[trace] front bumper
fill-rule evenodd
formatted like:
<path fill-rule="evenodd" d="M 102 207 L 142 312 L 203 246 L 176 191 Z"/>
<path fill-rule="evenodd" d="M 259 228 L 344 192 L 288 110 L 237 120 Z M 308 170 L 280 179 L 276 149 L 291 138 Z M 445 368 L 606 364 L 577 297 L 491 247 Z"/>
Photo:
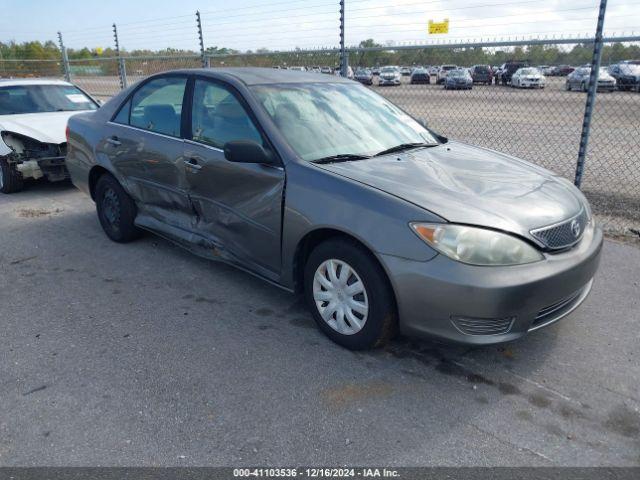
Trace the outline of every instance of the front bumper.
<path fill-rule="evenodd" d="M 379 85 L 383 86 L 388 85 L 400 85 L 402 81 L 398 78 L 389 79 L 379 78 Z"/>
<path fill-rule="evenodd" d="M 544 82 L 534 81 L 521 81 L 519 85 L 520 87 L 525 88 L 542 88 L 546 85 L 545 84 Z"/>
<path fill-rule="evenodd" d="M 427 262 L 419 262 L 381 254 L 381 259 L 388 273 L 395 292 L 398 306 L 401 332 L 410 336 L 433 337 L 464 344 L 482 345 L 506 342 L 520 338 L 529 332 L 556 322 L 573 311 L 587 296 L 599 264 L 603 239 L 601 228 L 588 228 L 578 245 L 566 252 L 545 255 L 546 259 L 533 264 L 504 267 L 485 267 L 462 264 L 440 254 Z"/>
<path fill-rule="evenodd" d="M 462 83 L 446 82 L 445 84 L 448 89 L 471 89 L 473 85 L 472 83 Z"/>

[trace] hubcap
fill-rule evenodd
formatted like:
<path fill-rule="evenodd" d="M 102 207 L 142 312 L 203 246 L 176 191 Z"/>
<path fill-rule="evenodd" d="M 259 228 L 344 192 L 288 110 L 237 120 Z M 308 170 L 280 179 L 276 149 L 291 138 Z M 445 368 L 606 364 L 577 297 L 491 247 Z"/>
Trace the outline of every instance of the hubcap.
<path fill-rule="evenodd" d="M 119 229 L 120 211 L 120 205 L 119 200 L 115 192 L 111 188 L 107 188 L 104 194 L 102 205 L 103 216 L 106 220 L 113 229 Z"/>
<path fill-rule="evenodd" d="M 367 293 L 363 282 L 355 270 L 345 262 L 337 259 L 330 259 L 323 262 L 316 270 L 313 283 L 313 296 L 318 311 L 325 322 L 336 331 L 345 335 L 351 335 L 361 331 L 367 320 L 369 308 Z"/>

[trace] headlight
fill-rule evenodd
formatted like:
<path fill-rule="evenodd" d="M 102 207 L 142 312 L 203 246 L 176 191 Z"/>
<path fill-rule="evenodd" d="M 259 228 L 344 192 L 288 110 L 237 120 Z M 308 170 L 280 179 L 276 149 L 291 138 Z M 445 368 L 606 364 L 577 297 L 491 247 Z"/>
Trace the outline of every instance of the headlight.
<path fill-rule="evenodd" d="M 539 261 L 544 259 L 543 255 L 529 244 L 513 236 L 487 229 L 451 224 L 437 224 L 411 223 L 410 225 L 413 230 L 421 239 L 441 253 L 457 261 L 473 265 L 492 266 L 519 265 Z"/>

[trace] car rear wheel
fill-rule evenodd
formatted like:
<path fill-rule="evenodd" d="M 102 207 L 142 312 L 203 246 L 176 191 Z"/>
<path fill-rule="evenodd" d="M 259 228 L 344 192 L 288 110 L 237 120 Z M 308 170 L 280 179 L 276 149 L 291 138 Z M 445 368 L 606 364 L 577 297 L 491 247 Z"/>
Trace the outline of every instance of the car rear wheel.
<path fill-rule="evenodd" d="M 5 158 L 0 158 L 0 192 L 7 194 L 17 192 L 23 189 L 24 183 L 22 175 L 16 168 L 14 164 L 10 164 Z"/>
<path fill-rule="evenodd" d="M 583 92 L 587 92 L 587 87 L 585 82 L 582 82 L 581 85 L 581 91 Z"/>
<path fill-rule="evenodd" d="M 96 186 L 96 192 L 95 197 L 98 216 L 102 227 L 108 237 L 112 240 L 119 243 L 124 243 L 132 241 L 140 237 L 142 232 L 134 223 L 137 211 L 135 203 L 113 176 L 109 174 L 104 174 L 99 179 Z"/>
<path fill-rule="evenodd" d="M 341 239 L 327 240 L 315 248 L 309 257 L 305 267 L 304 282 L 305 298 L 319 328 L 333 341 L 351 350 L 369 349 L 381 346 L 395 334 L 397 325 L 397 316 L 394 297 L 385 273 L 370 253 L 352 241 Z"/>

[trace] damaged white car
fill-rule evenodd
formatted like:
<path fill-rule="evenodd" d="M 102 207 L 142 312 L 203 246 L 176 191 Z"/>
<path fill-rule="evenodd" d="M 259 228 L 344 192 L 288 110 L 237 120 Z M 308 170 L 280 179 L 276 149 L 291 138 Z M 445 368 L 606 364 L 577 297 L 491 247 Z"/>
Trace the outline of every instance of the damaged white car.
<path fill-rule="evenodd" d="M 26 179 L 38 179 L 43 177 L 50 181 L 66 180 L 69 176 L 65 166 L 66 144 L 65 130 L 69 117 L 80 112 L 96 110 L 100 104 L 73 84 L 57 80 L 13 79 L 0 81 L 0 193 L 12 193 L 21 190 Z"/>

